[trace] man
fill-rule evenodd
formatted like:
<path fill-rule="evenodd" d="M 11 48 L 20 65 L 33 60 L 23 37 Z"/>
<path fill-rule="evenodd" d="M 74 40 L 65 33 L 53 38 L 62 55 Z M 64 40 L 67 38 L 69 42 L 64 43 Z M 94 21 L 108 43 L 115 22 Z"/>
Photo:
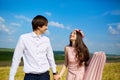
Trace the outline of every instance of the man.
<path fill-rule="evenodd" d="M 12 61 L 12 64 L 10 72 L 9 80 L 14 80 L 15 75 L 20 62 L 22 57 L 23 57 L 24 66 L 24 70 L 25 74 L 24 80 L 50 80 L 49 69 L 51 67 L 53 74 L 54 80 L 57 80 L 58 79 L 58 75 L 56 73 L 56 65 L 55 63 L 53 51 L 51 46 L 50 41 L 48 37 L 41 35 L 45 33 L 45 32 L 48 28 L 48 21 L 45 17 L 41 15 L 37 15 L 37 17 L 36 15 L 32 21 L 32 24 L 33 32 L 21 35 L 19 39 L 16 47 L 14 53 Z"/>

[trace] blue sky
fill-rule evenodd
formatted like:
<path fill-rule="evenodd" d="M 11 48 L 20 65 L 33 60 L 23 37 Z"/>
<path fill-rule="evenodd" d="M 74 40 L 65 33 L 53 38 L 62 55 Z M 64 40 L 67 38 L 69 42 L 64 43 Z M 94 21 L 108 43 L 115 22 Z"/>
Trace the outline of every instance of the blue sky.
<path fill-rule="evenodd" d="M 77 28 L 82 29 L 85 35 L 85 38 L 83 39 L 86 45 L 87 45 L 90 52 L 100 51 L 104 51 L 108 54 L 120 54 L 120 0 L 71 0 L 0 0 L 0 48 L 15 48 L 17 42 L 20 35 L 32 31 L 31 21 L 35 15 L 42 15 L 46 17 L 49 21 L 48 30 L 45 35 L 49 37 L 50 38 L 53 49 L 54 50 L 61 50 L 63 51 L 65 46 L 70 43 L 69 42 L 69 35 L 71 31 Z"/>

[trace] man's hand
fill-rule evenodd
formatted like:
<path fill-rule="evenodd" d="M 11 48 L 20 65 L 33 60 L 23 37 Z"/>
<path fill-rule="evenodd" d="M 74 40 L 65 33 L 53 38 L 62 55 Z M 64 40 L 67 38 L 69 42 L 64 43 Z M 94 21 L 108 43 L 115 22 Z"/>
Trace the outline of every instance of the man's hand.
<path fill-rule="evenodd" d="M 56 74 L 54 75 L 53 76 L 54 80 L 60 80 L 60 75 Z"/>

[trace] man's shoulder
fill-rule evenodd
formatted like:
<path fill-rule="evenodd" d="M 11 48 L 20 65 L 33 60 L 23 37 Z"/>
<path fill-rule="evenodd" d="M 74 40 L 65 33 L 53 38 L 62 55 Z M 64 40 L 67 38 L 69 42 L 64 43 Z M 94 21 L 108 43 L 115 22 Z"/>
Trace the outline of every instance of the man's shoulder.
<path fill-rule="evenodd" d="M 25 38 L 31 35 L 31 33 L 25 33 L 20 35 L 21 38 Z"/>
<path fill-rule="evenodd" d="M 49 37 L 45 36 L 42 36 L 44 39 L 49 40 Z"/>

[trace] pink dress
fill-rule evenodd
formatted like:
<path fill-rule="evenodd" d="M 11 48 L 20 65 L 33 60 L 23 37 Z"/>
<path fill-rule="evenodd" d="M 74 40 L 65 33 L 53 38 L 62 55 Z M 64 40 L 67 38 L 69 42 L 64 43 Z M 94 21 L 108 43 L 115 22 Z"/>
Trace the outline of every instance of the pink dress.
<path fill-rule="evenodd" d="M 106 57 L 105 52 L 101 51 L 97 52 L 95 52 L 92 57 L 89 63 L 89 66 L 88 66 L 86 71 L 85 72 L 83 79 L 84 80 L 102 80 L 102 74 L 106 60 Z"/>
<path fill-rule="evenodd" d="M 76 53 L 74 52 L 74 48 L 70 47 L 68 47 L 68 68 L 67 79 L 65 80 L 83 80 L 83 76 L 85 72 L 85 65 L 83 64 L 82 66 L 78 66 L 78 63 L 75 58 Z"/>

